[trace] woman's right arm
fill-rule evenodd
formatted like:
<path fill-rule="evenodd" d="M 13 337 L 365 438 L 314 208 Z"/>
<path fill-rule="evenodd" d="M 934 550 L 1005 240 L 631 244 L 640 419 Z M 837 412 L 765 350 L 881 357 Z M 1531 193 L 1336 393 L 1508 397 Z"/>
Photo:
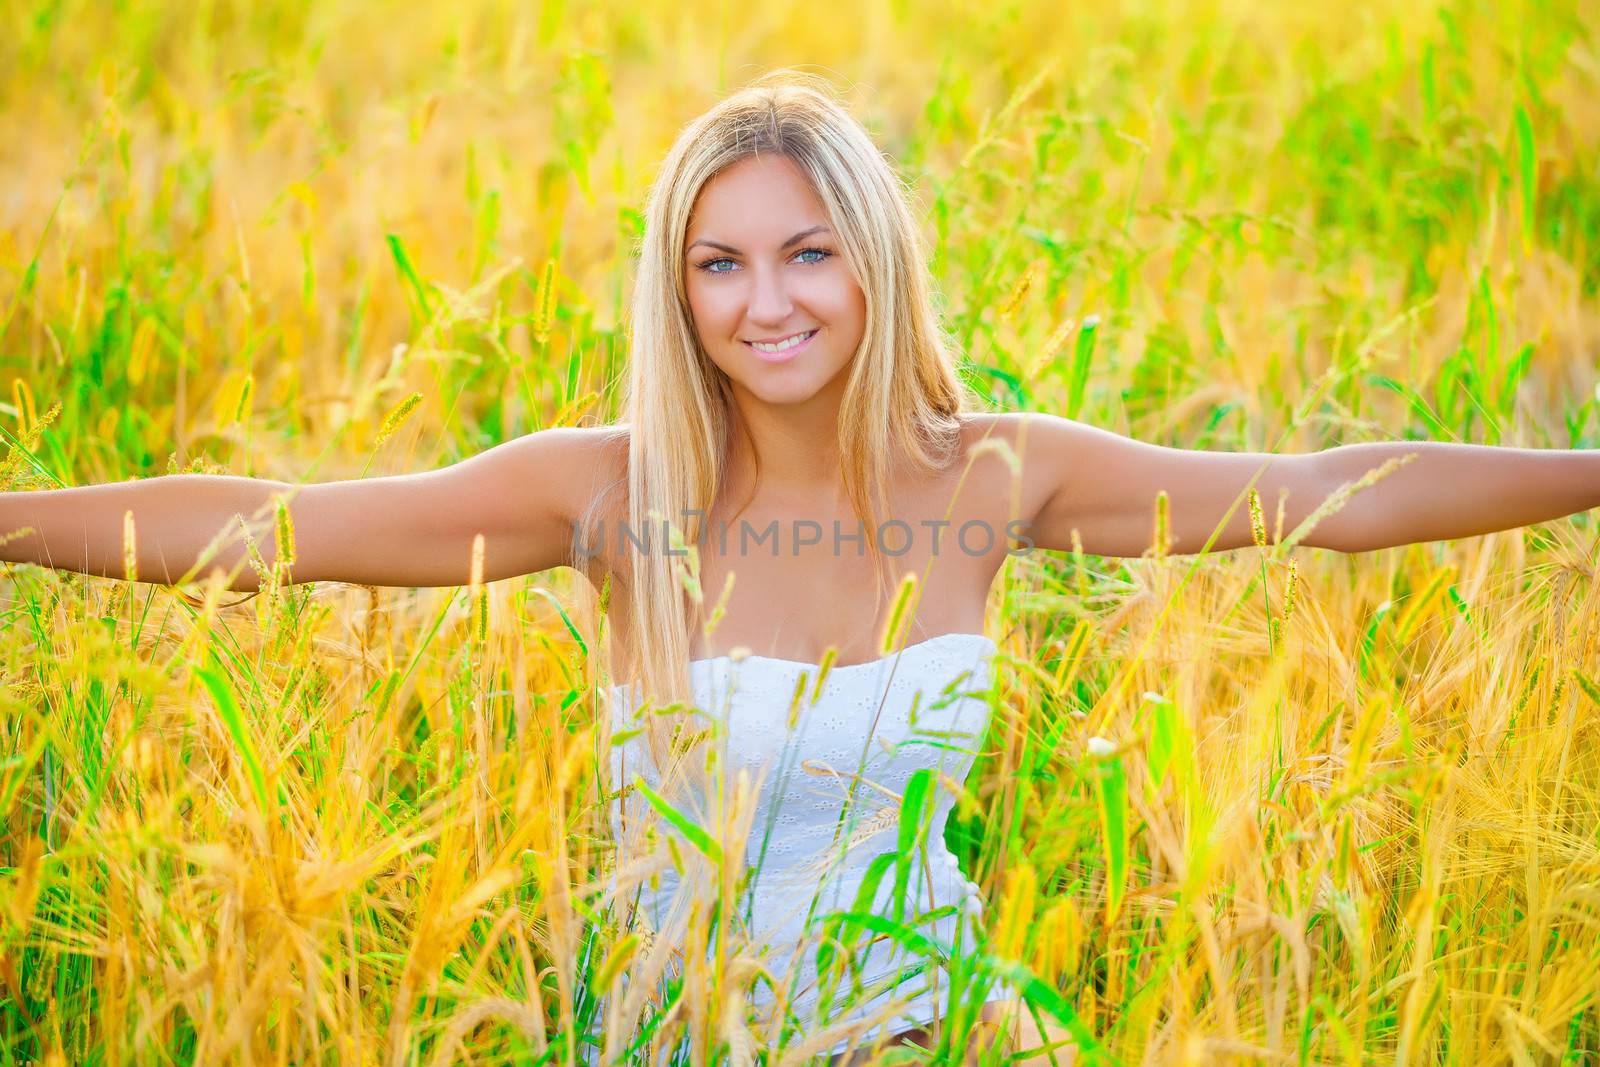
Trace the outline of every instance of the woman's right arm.
<path fill-rule="evenodd" d="M 291 582 L 332 581 L 385 586 L 444 586 L 468 584 L 474 535 L 485 537 L 484 581 L 491 581 L 571 563 L 573 523 L 601 482 L 605 428 L 556 428 L 530 433 L 445 468 L 412 474 L 302 485 L 238 476 L 187 474 L 52 490 L 0 494 L 0 559 L 124 579 L 124 514 L 134 513 L 137 580 L 168 585 L 203 579 L 214 568 L 233 575 L 228 589 L 254 591 L 259 583 L 240 532 L 240 516 L 247 520 L 261 556 L 270 569 L 277 555 L 274 532 L 277 498 L 285 499 L 295 530 Z M 32 532 L 5 538 L 27 526 Z"/>

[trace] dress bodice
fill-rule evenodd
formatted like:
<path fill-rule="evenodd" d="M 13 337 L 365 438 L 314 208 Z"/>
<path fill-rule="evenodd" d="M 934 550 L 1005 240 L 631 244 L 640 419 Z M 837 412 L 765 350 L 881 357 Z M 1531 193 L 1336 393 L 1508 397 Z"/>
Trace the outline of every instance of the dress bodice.
<path fill-rule="evenodd" d="M 771 947 L 764 966 L 780 981 L 793 971 L 790 1004 L 797 1012 L 816 999 L 815 914 L 851 910 L 870 864 L 878 856 L 899 854 L 902 800 L 917 771 L 928 769 L 925 814 L 912 817 L 925 828 L 911 858 L 909 879 L 897 893 L 894 861 L 878 884 L 871 911 L 899 920 L 940 945 L 951 946 L 963 917 L 981 912 L 976 885 L 965 879 L 943 838 L 947 819 L 987 725 L 994 642 L 980 633 L 946 633 L 907 646 L 879 660 L 830 668 L 818 692 L 816 664 L 755 655 L 694 660 L 689 666 L 693 697 L 718 753 L 729 797 L 742 769 L 748 770 L 758 796 L 744 848 L 751 881 L 742 909 L 751 939 Z M 621 795 L 611 806 L 612 828 L 622 849 L 617 869 L 638 858 L 627 851 L 641 844 L 635 820 L 644 816 L 659 834 L 683 839 L 632 786 L 636 776 L 661 791 L 641 733 L 612 744 L 612 785 Z M 640 884 L 637 916 L 670 940 L 682 937 L 691 894 L 677 892 L 680 875 L 670 864 L 660 873 L 659 890 Z M 920 961 L 898 945 L 879 939 L 854 964 L 863 986 Z M 626 685 L 611 687 L 613 736 L 642 725 Z M 699 823 L 715 826 L 703 797 L 680 795 L 670 799 Z M 771 989 L 758 980 L 750 996 L 757 1005 L 772 1001 Z M 697 875 L 701 895 L 714 890 Z M 858 928 L 850 938 L 867 941 Z"/>

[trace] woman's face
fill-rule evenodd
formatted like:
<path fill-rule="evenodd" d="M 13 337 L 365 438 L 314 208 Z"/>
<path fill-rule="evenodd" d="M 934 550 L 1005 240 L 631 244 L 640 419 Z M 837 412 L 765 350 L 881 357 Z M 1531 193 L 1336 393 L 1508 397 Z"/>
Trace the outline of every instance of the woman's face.
<path fill-rule="evenodd" d="M 724 169 L 700 191 L 686 233 L 686 289 L 695 329 L 711 360 L 742 390 L 769 404 L 792 404 L 806 401 L 840 376 L 855 355 L 864 334 L 865 296 L 846 264 L 823 207 L 797 166 L 785 155 L 751 156 Z M 800 343 L 782 351 L 762 351 L 798 339 Z"/>

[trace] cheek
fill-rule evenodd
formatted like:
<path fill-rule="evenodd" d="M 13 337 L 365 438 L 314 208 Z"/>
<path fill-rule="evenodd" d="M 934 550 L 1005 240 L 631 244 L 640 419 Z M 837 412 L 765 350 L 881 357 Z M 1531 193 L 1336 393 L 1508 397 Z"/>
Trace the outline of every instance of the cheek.
<path fill-rule="evenodd" d="M 808 287 L 801 299 L 815 312 L 826 318 L 836 327 L 844 327 L 863 321 L 865 313 L 864 294 L 850 279 L 828 278 Z"/>
<path fill-rule="evenodd" d="M 842 264 L 834 280 L 834 288 L 839 306 L 846 308 L 856 314 L 864 314 L 865 296 L 863 289 L 853 274 Z"/>
<path fill-rule="evenodd" d="M 703 292 L 698 291 L 691 285 L 686 292 L 692 327 L 703 341 L 709 341 L 714 332 L 714 315 Z"/>
<path fill-rule="evenodd" d="M 841 321 L 849 324 L 856 331 L 863 331 L 866 313 L 865 293 L 857 286 L 852 284 L 839 300 L 840 316 Z"/>
<path fill-rule="evenodd" d="M 687 293 L 690 309 L 698 327 L 709 332 L 715 332 L 719 325 L 725 323 L 729 315 L 729 301 L 725 293 L 719 292 L 716 287 L 701 285 L 689 285 Z"/>

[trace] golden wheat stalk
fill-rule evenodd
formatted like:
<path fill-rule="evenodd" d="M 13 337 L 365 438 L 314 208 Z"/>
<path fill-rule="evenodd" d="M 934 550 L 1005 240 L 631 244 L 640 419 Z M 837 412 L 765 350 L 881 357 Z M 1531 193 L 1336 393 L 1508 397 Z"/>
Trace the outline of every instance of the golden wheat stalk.
<path fill-rule="evenodd" d="M 126 580 L 130 582 L 138 581 L 136 530 L 134 514 L 131 509 L 125 511 L 123 525 L 124 568 Z"/>
<path fill-rule="evenodd" d="M 1414 460 L 1419 453 L 1412 452 L 1389 460 L 1352 482 L 1343 483 L 1336 489 L 1303 521 L 1286 537 L 1279 542 L 1278 549 L 1281 554 L 1291 548 L 1307 535 L 1322 519 L 1341 510 L 1353 495 L 1387 477 L 1396 470 Z"/>
<path fill-rule="evenodd" d="M 1158 490 L 1156 498 L 1152 550 L 1153 557 L 1158 560 L 1164 559 L 1172 543 L 1170 529 L 1170 499 L 1166 489 Z"/>
<path fill-rule="evenodd" d="M 481 644 L 487 637 L 488 596 L 483 587 L 485 564 L 485 539 L 482 532 L 474 533 L 471 550 L 469 574 L 469 599 L 473 606 L 474 618 L 473 634 L 476 641 Z"/>
<path fill-rule="evenodd" d="M 411 394 L 394 407 L 386 416 L 374 441 L 374 448 L 381 446 L 400 426 L 422 401 L 424 394 L 417 392 Z"/>
<path fill-rule="evenodd" d="M 32 424 L 36 421 L 33 396 L 30 388 L 25 380 L 19 377 L 13 379 L 13 391 L 14 405 L 17 409 L 18 427 L 19 436 L 26 436 Z"/>
<path fill-rule="evenodd" d="M 1048 337 L 1039 352 L 1029 364 L 1027 370 L 1027 376 L 1031 378 L 1037 376 L 1055 357 L 1065 345 L 1076 327 L 1076 321 L 1068 317 Z"/>
<path fill-rule="evenodd" d="M 31 526 L 24 526 L 10 532 L 0 535 L 0 547 L 14 540 L 33 534 L 37 532 L 36 528 Z"/>
<path fill-rule="evenodd" d="M 281 496 L 276 503 L 276 557 L 279 564 L 290 567 L 296 560 L 295 535 L 292 514 Z"/>
<path fill-rule="evenodd" d="M 242 515 L 238 515 L 246 546 L 248 562 L 257 576 L 258 584 L 257 595 L 265 591 L 266 596 L 263 607 L 265 615 L 270 618 L 275 611 L 277 600 L 277 583 L 275 574 L 266 564 L 260 552 L 255 538 L 251 532 L 249 524 Z"/>
<path fill-rule="evenodd" d="M 536 342 L 541 345 L 547 342 L 554 318 L 555 306 L 555 296 L 556 262 L 553 258 L 547 261 L 543 270 L 537 295 L 532 331 Z"/>
<path fill-rule="evenodd" d="M 1010 318 L 1016 311 L 1032 288 L 1040 269 L 1039 260 L 1034 260 L 1028 264 L 1003 303 L 999 313 L 1002 318 Z"/>
<path fill-rule="evenodd" d="M 660 523 L 666 542 L 670 568 L 675 577 L 697 608 L 704 604 L 704 595 L 700 580 L 698 546 L 687 544 L 680 527 L 664 517 L 658 509 L 652 508 L 647 510 L 647 523 Z"/>
<path fill-rule="evenodd" d="M 232 421 L 237 422 L 243 421 L 249 413 L 254 384 L 254 379 L 253 375 L 247 375 L 242 386 Z"/>
<path fill-rule="evenodd" d="M 917 592 L 918 582 L 916 572 L 907 570 L 902 579 L 892 611 L 884 630 L 880 644 L 880 651 L 885 654 L 891 653 L 905 637 L 905 631 L 909 625 L 914 608 L 914 598 Z"/>
<path fill-rule="evenodd" d="M 0 485 L 5 484 L 17 467 L 22 464 L 24 456 L 31 455 L 44 431 L 62 411 L 62 403 L 56 400 L 41 419 L 34 420 L 30 417 L 28 429 L 25 433 L 19 434 L 17 443 L 9 449 L 3 461 L 0 461 Z"/>

